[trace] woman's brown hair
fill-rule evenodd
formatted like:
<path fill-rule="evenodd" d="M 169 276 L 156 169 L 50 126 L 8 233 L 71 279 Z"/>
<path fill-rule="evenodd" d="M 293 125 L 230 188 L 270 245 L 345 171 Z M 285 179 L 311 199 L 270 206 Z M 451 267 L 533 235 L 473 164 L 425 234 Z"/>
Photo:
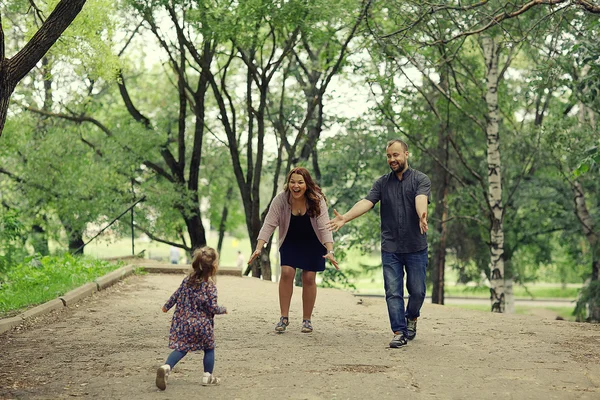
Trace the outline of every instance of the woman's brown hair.
<path fill-rule="evenodd" d="M 314 181 L 306 168 L 302 167 L 296 167 L 289 172 L 287 176 L 284 191 L 290 193 L 289 184 L 292 174 L 297 174 L 302 176 L 306 185 L 306 189 L 305 196 L 307 200 L 307 212 L 310 217 L 317 217 L 321 214 L 320 203 L 321 198 L 327 200 L 321 189 Z"/>
<path fill-rule="evenodd" d="M 218 267 L 218 252 L 213 248 L 206 246 L 204 247 L 195 249 L 193 253 L 192 267 L 193 269 L 189 276 L 189 281 L 191 284 L 195 284 L 212 279 L 216 275 Z"/>

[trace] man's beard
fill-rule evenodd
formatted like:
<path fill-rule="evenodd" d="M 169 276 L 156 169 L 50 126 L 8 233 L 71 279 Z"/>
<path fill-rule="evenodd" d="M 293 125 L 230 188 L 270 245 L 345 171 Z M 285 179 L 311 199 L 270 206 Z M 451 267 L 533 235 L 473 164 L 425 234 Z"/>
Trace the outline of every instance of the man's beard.
<path fill-rule="evenodd" d="M 406 162 L 397 162 L 397 168 L 395 169 L 390 165 L 389 165 L 391 170 L 396 173 L 402 172 L 405 168 L 406 166 Z"/>

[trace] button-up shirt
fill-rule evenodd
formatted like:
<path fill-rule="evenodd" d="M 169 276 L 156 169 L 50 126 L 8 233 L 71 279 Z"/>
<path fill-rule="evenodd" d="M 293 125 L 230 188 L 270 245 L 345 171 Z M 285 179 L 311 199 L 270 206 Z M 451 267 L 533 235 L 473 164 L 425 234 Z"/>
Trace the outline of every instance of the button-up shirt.
<path fill-rule="evenodd" d="M 420 251 L 427 248 L 427 234 L 421 234 L 419 224 L 420 220 L 416 210 L 415 198 L 419 195 L 426 195 L 429 203 L 430 198 L 431 180 L 423 173 L 409 167 L 403 174 L 401 181 L 393 171 L 379 178 L 374 184 L 371 190 L 365 199 L 375 204 L 381 202 L 380 208 L 381 228 L 381 251 L 396 253 L 410 253 Z"/>

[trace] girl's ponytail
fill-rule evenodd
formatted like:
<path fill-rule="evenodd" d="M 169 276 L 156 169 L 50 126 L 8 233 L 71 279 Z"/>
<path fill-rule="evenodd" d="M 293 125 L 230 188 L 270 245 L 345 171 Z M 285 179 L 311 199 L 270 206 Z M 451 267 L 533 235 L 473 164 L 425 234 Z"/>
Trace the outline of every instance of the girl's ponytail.
<path fill-rule="evenodd" d="M 200 283 L 200 281 L 207 281 L 216 274 L 218 262 L 218 255 L 215 249 L 206 246 L 195 250 L 194 249 L 192 263 L 193 272 L 189 275 L 190 279 L 190 283 Z"/>

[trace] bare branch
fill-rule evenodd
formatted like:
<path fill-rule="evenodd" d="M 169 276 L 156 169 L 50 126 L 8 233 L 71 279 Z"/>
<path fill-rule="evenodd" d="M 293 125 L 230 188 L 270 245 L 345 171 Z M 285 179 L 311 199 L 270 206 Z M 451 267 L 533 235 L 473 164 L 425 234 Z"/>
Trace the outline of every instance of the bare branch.
<path fill-rule="evenodd" d="M 2 63 L 4 61 L 5 57 L 5 44 L 3 27 L 2 22 L 2 17 L 0 12 L 0 63 Z"/>
<path fill-rule="evenodd" d="M 442 223 L 445 223 L 455 219 L 463 219 L 476 221 L 479 224 L 483 226 L 487 226 L 488 224 L 488 222 L 482 220 L 476 217 L 470 216 L 454 216 L 456 217 L 451 217 L 447 219 L 442 221 Z M 435 218 L 432 218 L 432 220 L 435 220 Z"/>
<path fill-rule="evenodd" d="M 441 39 L 425 44 L 430 45 L 442 43 L 448 43 L 457 39 L 478 34 L 487 30 L 495 26 L 501 25 L 504 21 L 516 18 L 534 8 L 541 6 L 546 6 L 551 8 L 549 14 L 541 18 L 542 21 L 549 16 L 561 10 L 571 7 L 578 7 L 589 13 L 596 14 L 600 14 L 600 5 L 594 1 L 590 0 L 530 0 L 530 1 L 517 5 L 510 3 L 505 4 L 504 10 L 497 10 L 493 14 L 486 18 L 488 22 L 478 21 L 474 26 L 480 25 L 479 27 L 461 31 L 461 32 L 447 39 Z M 382 40 L 403 35 L 400 40 L 404 38 L 408 32 L 414 29 L 425 20 L 428 15 L 433 15 L 442 12 L 447 12 L 452 17 L 451 12 L 457 12 L 462 13 L 480 8 L 490 2 L 486 0 L 466 6 L 459 5 L 433 4 L 425 6 L 417 18 L 409 21 L 401 28 L 393 32 L 379 36 Z M 509 12 L 506 8 L 513 5 L 517 8 Z"/>
<path fill-rule="evenodd" d="M 118 56 L 120 58 L 127 48 L 137 33 L 139 29 L 143 24 L 144 21 L 142 19 L 139 24 L 136 27 L 121 50 L 119 51 Z"/>
<path fill-rule="evenodd" d="M 38 109 L 31 107 L 23 107 L 27 110 L 41 115 L 58 118 L 65 119 L 74 122 L 78 123 L 89 122 L 95 125 L 105 133 L 109 137 L 113 136 L 113 132 L 109 129 L 99 121 L 93 118 L 83 115 L 71 115 L 60 113 L 54 113 L 47 111 Z"/>
<path fill-rule="evenodd" d="M 140 123 L 147 129 L 151 129 L 151 123 L 149 119 L 142 114 L 138 110 L 133 103 L 126 88 L 125 83 L 124 77 L 121 70 L 119 73 L 117 82 L 121 96 L 129 113 L 136 121 Z"/>
<path fill-rule="evenodd" d="M 161 238 L 155 235 L 148 229 L 140 225 L 136 222 L 134 222 L 135 227 L 144 233 L 151 239 L 155 241 L 171 245 L 172 246 L 184 249 L 187 251 L 191 251 L 192 249 L 186 246 L 184 241 L 184 245 L 165 239 Z"/>

